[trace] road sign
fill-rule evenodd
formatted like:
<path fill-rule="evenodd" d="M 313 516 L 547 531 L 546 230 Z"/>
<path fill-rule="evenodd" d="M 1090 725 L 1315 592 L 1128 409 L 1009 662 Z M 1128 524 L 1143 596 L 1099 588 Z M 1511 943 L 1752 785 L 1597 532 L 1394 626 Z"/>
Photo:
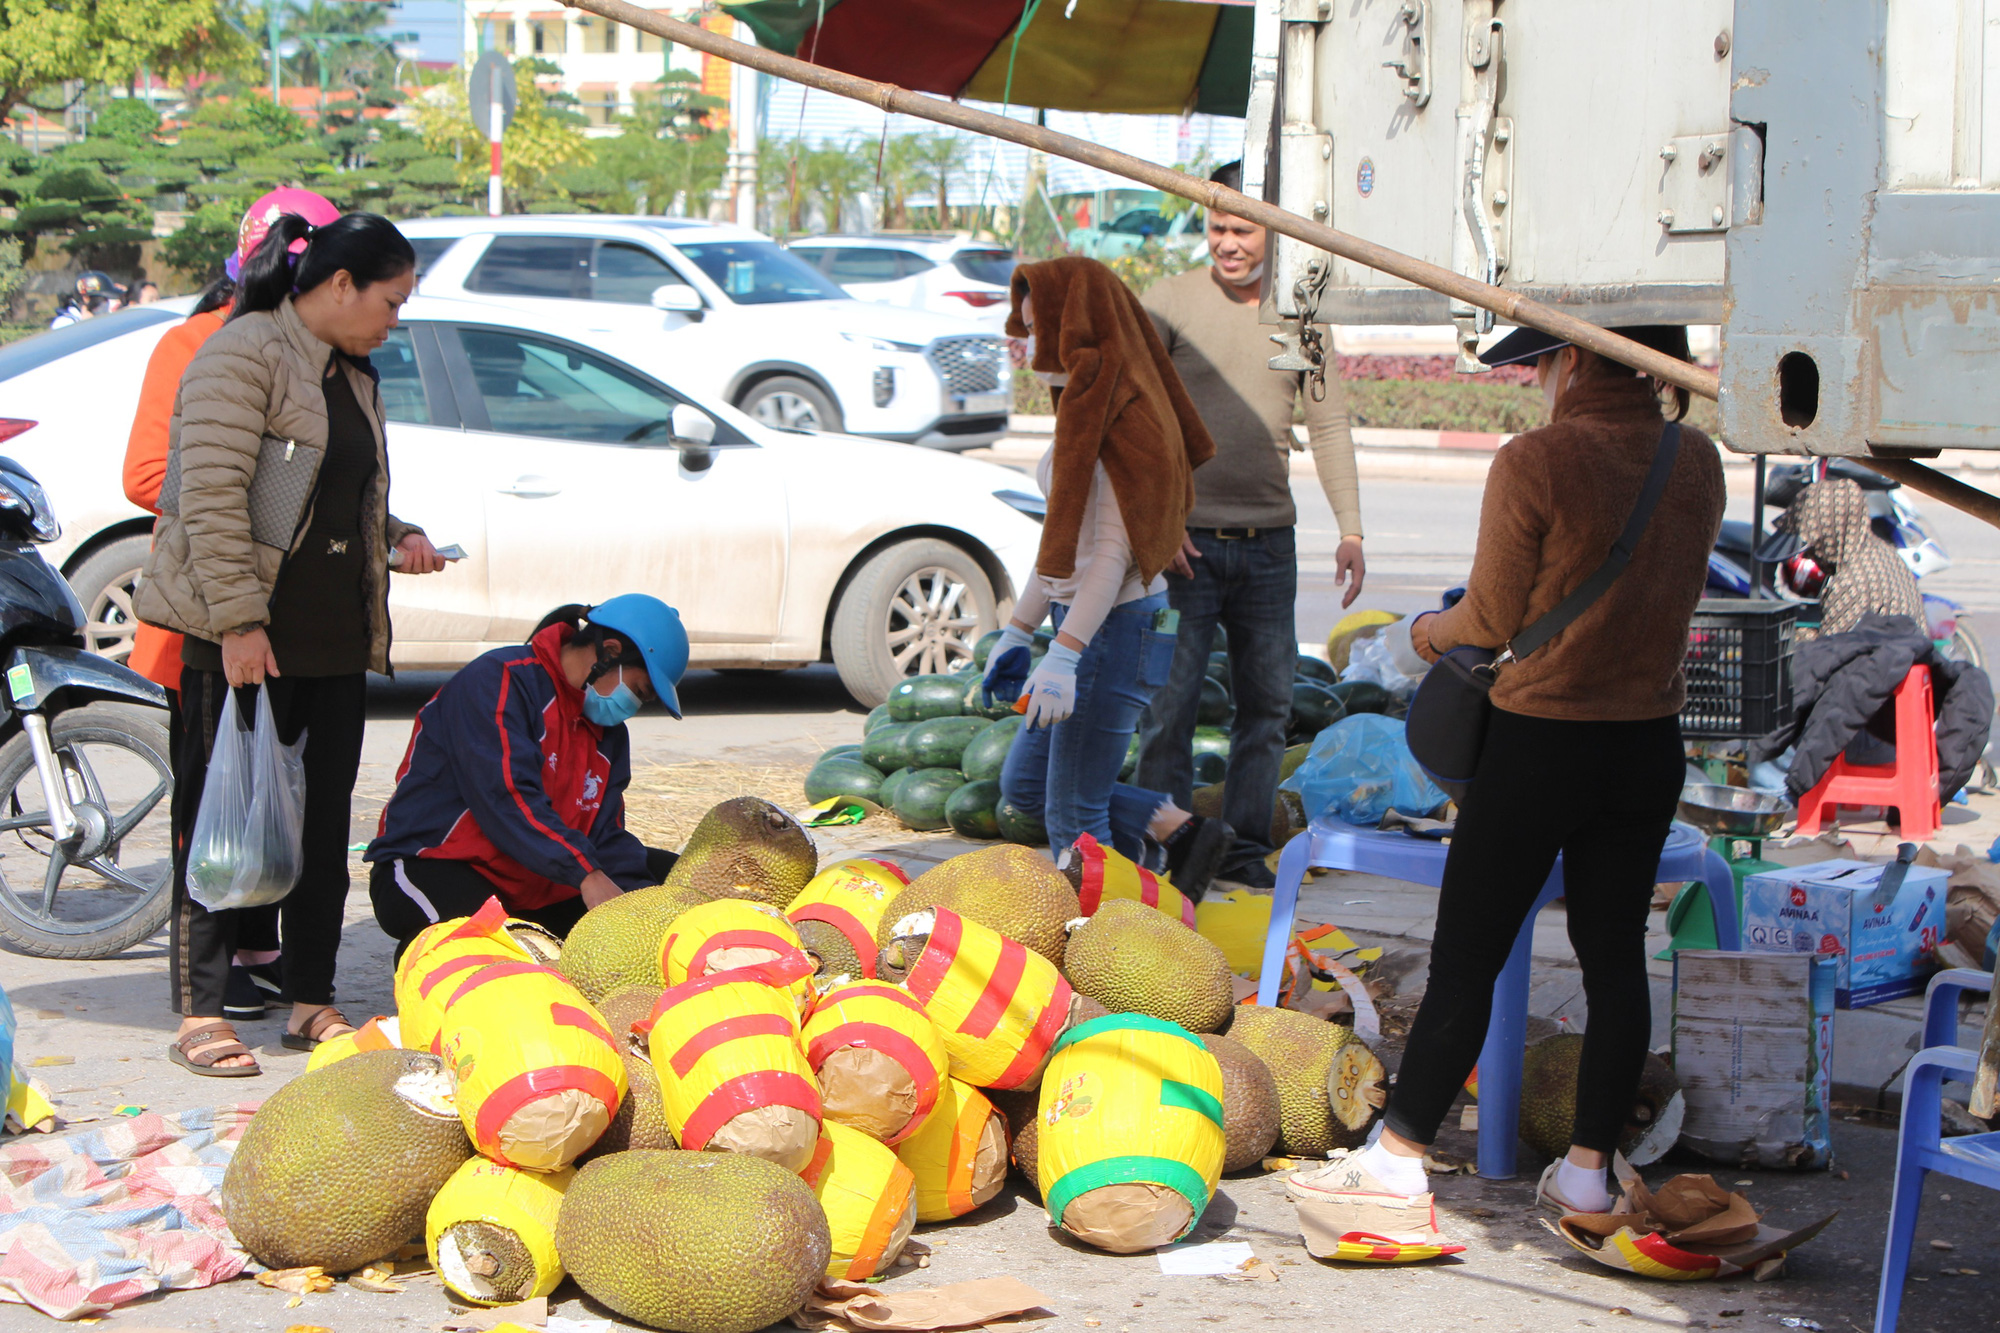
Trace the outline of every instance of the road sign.
<path fill-rule="evenodd" d="M 488 52 L 480 57 L 472 70 L 469 81 L 469 101 L 472 118 L 482 135 L 492 142 L 498 142 L 514 118 L 517 102 L 516 84 L 510 61 L 503 55 Z"/>

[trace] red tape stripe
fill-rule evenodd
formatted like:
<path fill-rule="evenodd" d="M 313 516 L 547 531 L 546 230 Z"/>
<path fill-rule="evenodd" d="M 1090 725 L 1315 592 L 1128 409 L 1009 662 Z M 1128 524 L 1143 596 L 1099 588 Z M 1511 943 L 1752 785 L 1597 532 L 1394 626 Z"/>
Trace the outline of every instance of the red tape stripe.
<path fill-rule="evenodd" d="M 756 1036 L 795 1037 L 796 1026 L 788 1014 L 748 1014 L 722 1019 L 699 1031 L 681 1046 L 670 1058 L 670 1065 L 677 1076 L 685 1078 L 703 1055 L 728 1042 Z"/>
<path fill-rule="evenodd" d="M 855 950 L 864 976 L 870 979 L 874 979 L 877 948 L 874 936 L 853 913 L 827 902 L 815 902 L 796 910 L 789 915 L 794 922 L 817 921 L 832 925 L 844 936 Z"/>
<path fill-rule="evenodd" d="M 788 1106 L 805 1112 L 817 1120 L 821 1117 L 821 1107 L 817 1091 L 807 1079 L 789 1071 L 763 1070 L 740 1076 L 723 1083 L 705 1097 L 689 1117 L 679 1136 L 684 1149 L 701 1151 L 720 1127 L 743 1112 L 767 1106 Z"/>
<path fill-rule="evenodd" d="M 949 908 L 934 908 L 935 918 L 932 932 L 916 966 L 908 975 L 904 984 L 906 989 L 923 1003 L 928 1004 L 956 957 L 963 932 L 961 917 Z"/>
<path fill-rule="evenodd" d="M 917 1000 L 901 988 L 886 982 L 851 983 L 827 995 L 835 1009 L 850 1001 L 866 998 L 877 998 L 890 1001 L 919 1015 L 925 1015 L 926 1011 Z"/>
<path fill-rule="evenodd" d="M 747 928 L 719 932 L 706 940 L 698 947 L 690 962 L 689 977 L 706 974 L 709 957 L 717 950 L 746 946 L 764 947 L 781 957 L 797 948 L 796 944 L 771 931 Z"/>
<path fill-rule="evenodd" d="M 875 1050 L 891 1056 L 910 1076 L 918 1092 L 918 1105 L 903 1129 L 884 1142 L 891 1146 L 919 1128 L 936 1103 L 941 1088 L 936 1069 L 924 1049 L 908 1034 L 883 1025 L 867 1023 L 846 1023 L 817 1036 L 807 1049 L 808 1062 L 817 1074 L 829 1056 L 838 1050 L 851 1047 Z"/>
<path fill-rule="evenodd" d="M 605 1108 L 608 1116 L 615 1116 L 620 1102 L 616 1085 L 603 1071 L 584 1066 L 551 1066 L 529 1071 L 506 1081 L 484 1100 L 475 1119 L 475 1141 L 480 1152 L 505 1165 L 514 1165 L 499 1148 L 498 1134 L 516 1112 L 529 1102 L 554 1092 L 573 1089 L 582 1091 L 598 1100 Z"/>
<path fill-rule="evenodd" d="M 480 909 L 469 917 L 458 927 L 445 936 L 443 940 L 456 940 L 461 938 L 490 936 L 503 927 L 507 916 L 505 909 L 496 896 L 489 896 Z"/>
<path fill-rule="evenodd" d="M 1026 947 L 1018 942 L 1002 937 L 999 955 L 986 987 L 957 1030 L 962 1034 L 979 1040 L 988 1037 L 1004 1016 L 1012 999 L 1020 986 L 1025 969 Z"/>
<path fill-rule="evenodd" d="M 473 974 L 444 1002 L 447 1010 L 470 992 L 487 983 L 525 974 L 551 976 L 550 969 L 538 964 L 516 961 L 490 963 Z"/>
<path fill-rule="evenodd" d="M 652 1015 L 654 1021 L 669 1008 L 687 999 L 725 985 L 749 982 L 763 984 L 782 989 L 814 971 L 812 963 L 800 949 L 788 949 L 784 957 L 776 960 L 694 978 L 665 990 Z"/>
<path fill-rule="evenodd" d="M 1025 1081 L 1039 1068 L 1051 1045 L 1065 1028 L 1072 1001 L 1072 992 L 1068 982 L 1059 979 L 1049 1004 L 1030 1033 L 1020 1052 L 990 1087 L 1003 1090 L 1013 1088 Z"/>
<path fill-rule="evenodd" d="M 828 1134 L 822 1133 L 809 1163 L 799 1174 L 809 1186 L 817 1190 L 820 1184 L 822 1176 L 833 1155 L 834 1147 L 832 1137 Z"/>
<path fill-rule="evenodd" d="M 1087 917 L 1093 916 L 1101 905 L 1104 879 L 1104 857 L 1102 849 L 1093 836 L 1086 833 L 1078 836 L 1074 848 L 1082 860 L 1081 886 L 1079 895 L 1082 914 Z"/>
<path fill-rule="evenodd" d="M 498 953 L 484 953 L 463 956 L 449 961 L 427 974 L 419 984 L 418 991 L 420 997 L 427 998 L 432 990 L 443 981 L 466 971 L 504 962 L 519 961 L 513 955 Z"/>
<path fill-rule="evenodd" d="M 616 1052 L 619 1047 L 600 1015 L 568 1004 L 551 1004 L 551 1018 L 556 1025 L 580 1029 L 596 1037 Z"/>

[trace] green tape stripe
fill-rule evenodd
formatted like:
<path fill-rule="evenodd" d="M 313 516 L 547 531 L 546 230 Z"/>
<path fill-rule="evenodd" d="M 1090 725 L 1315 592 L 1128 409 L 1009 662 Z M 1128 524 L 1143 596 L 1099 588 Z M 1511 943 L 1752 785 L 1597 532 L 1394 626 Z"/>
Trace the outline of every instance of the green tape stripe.
<path fill-rule="evenodd" d="M 1174 1159 L 1146 1156 L 1118 1156 L 1099 1160 L 1074 1169 L 1062 1175 L 1046 1193 L 1046 1203 L 1050 1219 L 1059 1225 L 1068 1205 L 1082 1194 L 1107 1185 L 1140 1182 L 1165 1186 L 1182 1195 L 1191 1205 L 1191 1219 L 1183 1235 L 1190 1231 L 1205 1211 L 1210 1195 L 1210 1184 L 1189 1165 Z"/>
<path fill-rule="evenodd" d="M 1074 1043 L 1091 1038 L 1106 1032 L 1125 1030 L 1150 1031 L 1178 1037 L 1206 1051 L 1199 1039 L 1177 1024 L 1142 1014 L 1126 1013 L 1106 1015 L 1078 1025 L 1065 1032 L 1052 1048 L 1052 1054 L 1063 1050 Z"/>
<path fill-rule="evenodd" d="M 1197 1112 L 1212 1121 L 1219 1129 L 1223 1127 L 1223 1109 L 1219 1100 L 1204 1089 L 1182 1082 L 1162 1079 L 1160 1103 L 1164 1106 L 1176 1107 Z"/>

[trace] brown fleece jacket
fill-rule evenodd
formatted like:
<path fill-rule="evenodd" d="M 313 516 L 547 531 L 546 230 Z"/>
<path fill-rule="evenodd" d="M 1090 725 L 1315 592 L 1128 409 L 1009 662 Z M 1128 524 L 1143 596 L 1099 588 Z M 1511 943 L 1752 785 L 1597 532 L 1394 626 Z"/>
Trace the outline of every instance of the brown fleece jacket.
<path fill-rule="evenodd" d="M 1556 605 L 1601 563 L 1629 517 L 1661 436 L 1662 418 L 1648 380 L 1608 361 L 1588 355 L 1578 377 L 1558 401 L 1551 424 L 1516 436 L 1497 453 L 1486 483 L 1475 555 L 1466 597 L 1453 609 L 1423 618 L 1411 627 L 1412 646 L 1427 659 L 1461 643 L 1496 648 Z M 1717 448 L 1700 432 L 1684 425 L 1680 450 L 1665 490 L 1625 572 L 1576 621 L 1530 656 L 1502 668 L 1490 696 L 1495 707 L 1528 716 L 1574 720 L 1645 720 L 1678 713 L 1686 700 L 1682 667 L 1690 620 L 1702 592 L 1726 497 Z"/>
<path fill-rule="evenodd" d="M 1019 338 L 1030 333 L 1021 316 L 1023 298 L 1032 294 L 1035 342 L 1034 369 L 1069 376 L 1057 399 L 1053 465 L 1037 571 L 1055 579 L 1074 574 L 1078 536 L 1096 465 L 1103 464 L 1129 536 L 1141 583 L 1151 582 L 1180 550 L 1187 516 L 1194 502 L 1192 470 L 1213 456 L 1215 448 L 1152 323 L 1136 296 L 1103 264 L 1083 257 L 1068 257 L 1017 267 L 1012 280 L 1012 309 L 1006 331 Z"/>

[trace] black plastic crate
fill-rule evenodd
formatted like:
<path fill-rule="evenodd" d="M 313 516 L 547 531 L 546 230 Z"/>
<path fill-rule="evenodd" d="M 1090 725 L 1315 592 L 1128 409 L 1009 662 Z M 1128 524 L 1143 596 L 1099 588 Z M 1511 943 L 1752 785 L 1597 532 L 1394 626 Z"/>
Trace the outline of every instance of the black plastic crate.
<path fill-rule="evenodd" d="M 1692 620 L 1684 664 L 1688 698 L 1679 719 L 1683 736 L 1692 739 L 1739 739 L 1761 735 L 1789 722 L 1793 714 L 1791 662 L 1799 606 L 1789 602 L 1766 600 L 1702 599 Z"/>

